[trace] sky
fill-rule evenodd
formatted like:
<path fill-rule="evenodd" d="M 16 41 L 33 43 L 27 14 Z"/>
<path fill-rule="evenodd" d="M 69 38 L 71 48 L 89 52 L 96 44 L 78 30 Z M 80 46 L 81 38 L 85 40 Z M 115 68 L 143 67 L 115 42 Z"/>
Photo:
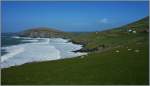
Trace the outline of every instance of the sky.
<path fill-rule="evenodd" d="M 127 24 L 145 17 L 149 15 L 148 7 L 149 3 L 148 1 L 75 1 L 47 1 L 2 1 L 1 6 L 2 28 L 2 32 L 17 32 L 22 31 L 28 29 L 39 27 L 47 27 L 57 29 L 63 31 L 70 32 L 99 31 L 100 31 L 117 27 Z"/>

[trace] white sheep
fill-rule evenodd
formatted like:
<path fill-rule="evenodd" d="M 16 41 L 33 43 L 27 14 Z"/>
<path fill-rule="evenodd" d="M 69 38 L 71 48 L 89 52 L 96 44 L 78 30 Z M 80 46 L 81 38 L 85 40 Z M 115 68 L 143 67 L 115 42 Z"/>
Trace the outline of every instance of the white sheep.
<path fill-rule="evenodd" d="M 132 50 L 133 49 L 128 49 L 128 51 Z"/>
<path fill-rule="evenodd" d="M 134 50 L 135 52 L 139 52 L 141 50 Z"/>
<path fill-rule="evenodd" d="M 116 50 L 117 53 L 121 51 L 117 50 Z"/>
<path fill-rule="evenodd" d="M 136 31 L 132 31 L 132 33 L 136 33 Z"/>

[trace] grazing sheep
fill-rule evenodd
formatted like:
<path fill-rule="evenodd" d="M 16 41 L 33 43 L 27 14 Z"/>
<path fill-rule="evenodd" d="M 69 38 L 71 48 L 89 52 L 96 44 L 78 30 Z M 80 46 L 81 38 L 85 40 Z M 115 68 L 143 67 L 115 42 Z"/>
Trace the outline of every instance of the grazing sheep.
<path fill-rule="evenodd" d="M 131 28 L 130 30 L 129 28 L 128 32 L 132 32 Z"/>
<path fill-rule="evenodd" d="M 117 53 L 121 51 L 117 50 L 116 50 Z"/>
<path fill-rule="evenodd" d="M 134 30 L 129 29 L 128 32 L 132 33 L 130 32 L 135 33 L 137 32 Z"/>
<path fill-rule="evenodd" d="M 134 50 L 135 52 L 139 52 L 139 50 Z"/>
<path fill-rule="evenodd" d="M 133 49 L 128 49 L 128 51 L 132 50 Z"/>
<path fill-rule="evenodd" d="M 132 31 L 132 33 L 136 33 L 136 31 Z"/>

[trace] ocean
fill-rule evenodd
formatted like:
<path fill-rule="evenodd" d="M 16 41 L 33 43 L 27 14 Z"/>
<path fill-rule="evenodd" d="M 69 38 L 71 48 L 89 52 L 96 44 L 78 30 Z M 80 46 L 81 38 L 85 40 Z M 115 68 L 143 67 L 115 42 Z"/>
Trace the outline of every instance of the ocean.
<path fill-rule="evenodd" d="M 71 58 L 83 55 L 86 55 L 87 53 L 76 52 L 72 52 L 78 50 L 82 48 L 82 45 L 76 44 L 71 43 L 73 42 L 69 42 L 69 39 L 55 38 L 38 38 L 20 37 L 12 35 L 10 35 L 6 34 L 1 36 L 1 68 L 6 68 L 14 66 L 21 65 L 26 63 L 35 62 L 45 61 L 56 60 L 68 58 Z"/>

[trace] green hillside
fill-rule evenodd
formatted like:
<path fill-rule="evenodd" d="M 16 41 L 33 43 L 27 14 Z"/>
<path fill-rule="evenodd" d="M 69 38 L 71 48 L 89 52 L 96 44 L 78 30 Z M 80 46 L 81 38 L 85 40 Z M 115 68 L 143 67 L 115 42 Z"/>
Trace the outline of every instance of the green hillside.
<path fill-rule="evenodd" d="M 97 32 L 85 33 L 77 33 L 73 35 L 70 36 L 70 38 L 71 38 L 73 42 L 78 43 L 84 44 L 85 45 L 84 49 L 91 49 L 100 48 L 100 51 L 102 47 L 104 49 L 102 50 L 109 48 L 111 48 L 115 46 L 119 46 L 132 41 L 135 40 L 135 41 L 143 38 L 148 37 L 149 23 L 149 17 L 146 17 L 142 19 L 127 25 L 125 25 L 121 27 L 115 28 L 101 32 Z M 127 31 L 129 30 L 131 30 L 129 29 L 137 31 L 136 32 L 136 34 L 135 34 Z M 106 47 L 103 47 L 104 46 Z"/>
<path fill-rule="evenodd" d="M 17 34 L 21 35 L 19 36 L 32 37 L 62 37 L 66 35 L 67 33 L 62 31 L 50 28 L 44 27 L 40 27 L 38 28 L 34 28 L 23 31 Z"/>
<path fill-rule="evenodd" d="M 71 33 L 66 37 L 72 39 L 70 40 L 76 43 L 84 44 L 84 48 L 80 51 L 86 51 L 90 53 L 87 56 L 68 59 L 59 60 L 55 61 L 40 62 L 30 63 L 19 66 L 3 69 L 2 68 L 1 75 L 1 80 L 3 85 L 14 84 L 14 85 L 19 84 L 36 84 L 41 85 L 45 84 L 50 84 L 55 85 L 53 84 L 76 85 L 88 85 L 86 84 L 95 85 L 148 85 L 149 83 L 149 28 L 149 17 L 147 17 L 143 19 L 124 26 L 101 32 L 81 33 Z M 128 31 L 131 30 L 136 31 L 136 33 Z"/>

